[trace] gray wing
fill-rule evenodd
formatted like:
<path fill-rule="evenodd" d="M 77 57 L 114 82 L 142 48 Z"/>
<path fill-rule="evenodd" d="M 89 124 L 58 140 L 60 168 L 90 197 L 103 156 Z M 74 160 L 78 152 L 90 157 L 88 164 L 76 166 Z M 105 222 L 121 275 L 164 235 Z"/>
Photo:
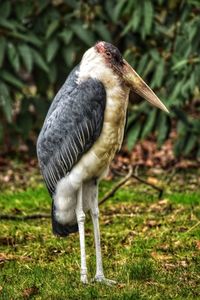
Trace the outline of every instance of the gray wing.
<path fill-rule="evenodd" d="M 68 95 L 77 87 L 77 83 L 76 82 L 78 78 L 79 65 L 77 65 L 70 73 L 65 82 L 61 88 L 58 92 L 53 101 L 49 109 L 46 117 L 45 120 L 46 121 L 50 115 L 51 115 L 54 110 L 58 106 L 60 101 L 61 101 Z"/>
<path fill-rule="evenodd" d="M 44 123 L 37 142 L 37 153 L 41 171 L 50 194 L 53 195 L 55 191 L 58 181 L 66 175 L 79 160 L 83 154 L 89 150 L 100 135 L 102 129 L 106 99 L 106 93 L 104 87 L 101 82 L 93 79 L 89 79 L 77 85 L 73 80 L 73 89 L 66 86 L 67 80 L 53 101 Z"/>

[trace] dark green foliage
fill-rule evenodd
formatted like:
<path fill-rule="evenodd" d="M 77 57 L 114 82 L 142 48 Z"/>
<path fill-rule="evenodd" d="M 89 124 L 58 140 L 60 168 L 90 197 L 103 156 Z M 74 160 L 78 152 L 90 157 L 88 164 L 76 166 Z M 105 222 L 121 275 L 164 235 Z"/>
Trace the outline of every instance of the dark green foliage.
<path fill-rule="evenodd" d="M 199 136 L 200 132 L 199 111 L 199 100 L 200 60 L 199 55 L 200 41 L 199 37 L 200 23 L 199 13 L 200 9 L 199 1 L 149 1 L 124 0 L 120 1 L 81 1 L 47 0 L 43 1 L 35 0 L 26 1 L 2 0 L 0 4 L 0 116 L 1 120 L 0 133 L 0 142 L 5 145 L 5 140 L 12 149 L 22 140 L 29 144 L 33 144 L 51 101 L 73 66 L 78 63 L 85 50 L 99 40 L 105 40 L 113 43 L 118 47 L 129 62 L 149 84 L 166 104 L 171 112 L 170 117 L 151 107 L 147 103 L 137 104 L 130 110 L 128 128 L 127 142 L 130 150 L 138 140 L 145 138 L 155 131 L 159 147 L 171 133 L 172 120 L 176 119 L 178 137 L 174 148 L 176 155 L 192 155 L 200 156 Z"/>

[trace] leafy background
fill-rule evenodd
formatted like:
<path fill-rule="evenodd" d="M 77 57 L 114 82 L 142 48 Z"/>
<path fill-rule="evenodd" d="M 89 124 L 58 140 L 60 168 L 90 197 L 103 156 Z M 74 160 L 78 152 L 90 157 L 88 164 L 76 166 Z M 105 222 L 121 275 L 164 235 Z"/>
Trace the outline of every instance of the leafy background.
<path fill-rule="evenodd" d="M 178 156 L 200 157 L 200 92 L 199 88 L 200 76 L 200 58 L 199 54 L 200 44 L 199 34 L 200 30 L 200 1 L 166 1 L 160 0 L 152 1 L 148 0 L 142 1 L 133 0 L 109 1 L 92 0 L 88 1 L 52 0 L 31 0 L 27 1 L 19 0 L 1 0 L 0 5 L 0 146 L 3 153 L 13 152 L 17 153 L 19 149 L 29 150 L 29 154 L 35 155 L 35 142 L 45 116 L 53 97 L 74 65 L 80 61 L 82 54 L 98 40 L 105 40 L 114 44 L 118 47 L 129 62 L 148 83 L 165 103 L 170 110 L 171 114 L 167 115 L 141 101 L 131 101 L 130 105 L 126 139 L 127 146 L 131 150 L 137 141 L 155 135 L 159 147 L 168 138 L 171 132 L 175 131 L 174 153 Z"/>

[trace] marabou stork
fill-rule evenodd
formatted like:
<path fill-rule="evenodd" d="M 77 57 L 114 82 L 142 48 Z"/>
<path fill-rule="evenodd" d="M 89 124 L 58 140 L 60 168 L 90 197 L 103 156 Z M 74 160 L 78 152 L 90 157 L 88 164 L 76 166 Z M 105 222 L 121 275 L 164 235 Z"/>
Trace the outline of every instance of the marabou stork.
<path fill-rule="evenodd" d="M 73 232 L 79 231 L 81 256 L 81 282 L 88 283 L 87 276 L 84 223 L 86 211 L 90 211 L 93 223 L 96 253 L 96 273 L 95 280 L 109 284 L 115 283 L 104 277 L 100 244 L 98 197 L 98 183 L 105 174 L 112 159 L 121 146 L 123 138 L 127 109 L 129 93 L 132 90 L 160 109 L 168 113 L 167 109 L 154 93 L 122 56 L 118 49 L 110 43 L 100 41 L 85 52 L 79 65 L 74 68 L 52 102 L 37 142 L 37 153 L 42 175 L 52 199 L 52 221 L 53 233 L 59 236 L 66 236 Z"/>

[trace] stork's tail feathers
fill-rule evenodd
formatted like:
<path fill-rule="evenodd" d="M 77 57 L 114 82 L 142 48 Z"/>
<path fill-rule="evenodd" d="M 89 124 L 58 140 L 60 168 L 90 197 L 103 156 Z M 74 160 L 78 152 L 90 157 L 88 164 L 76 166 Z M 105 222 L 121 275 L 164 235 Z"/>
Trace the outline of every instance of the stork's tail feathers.
<path fill-rule="evenodd" d="M 77 232 L 78 230 L 78 224 L 71 225 L 67 224 L 63 224 L 59 222 L 58 221 L 55 216 L 55 207 L 52 201 L 52 229 L 54 234 L 58 236 L 63 237 L 67 236 L 71 233 Z"/>

